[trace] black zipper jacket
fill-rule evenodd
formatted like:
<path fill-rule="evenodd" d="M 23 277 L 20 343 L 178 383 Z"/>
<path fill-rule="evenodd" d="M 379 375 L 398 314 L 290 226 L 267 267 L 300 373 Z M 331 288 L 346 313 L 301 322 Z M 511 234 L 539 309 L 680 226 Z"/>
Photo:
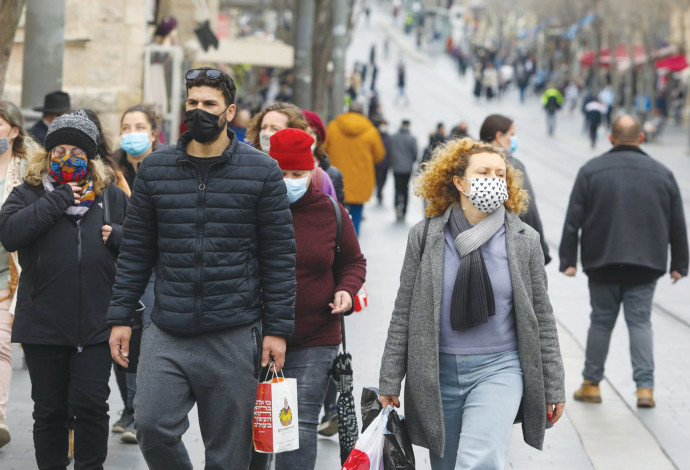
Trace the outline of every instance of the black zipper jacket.
<path fill-rule="evenodd" d="M 123 223 L 127 207 L 127 197 L 114 183 L 107 187 L 113 231 L 106 245 L 102 241 L 103 212 L 103 195 L 97 196 L 92 207 L 78 221 L 64 212 L 73 202 L 73 191 L 68 185 L 57 186 L 53 192 L 46 192 L 42 186 L 33 186 L 25 182 L 13 189 L 0 212 L 0 241 L 8 252 L 17 251 L 22 270 L 19 284 L 15 319 L 12 331 L 12 342 L 29 344 L 85 346 L 108 341 L 110 329 L 105 320 L 110 299 Z"/>
<path fill-rule="evenodd" d="M 132 325 L 132 313 L 147 284 L 152 268 L 156 269 L 155 296 L 152 321 L 160 328 L 172 334 L 188 336 L 249 324 L 261 319 L 264 334 L 287 337 L 293 333 L 296 284 L 295 275 L 296 247 L 290 209 L 282 174 L 276 162 L 265 154 L 237 141 L 232 132 L 228 131 L 231 142 L 204 179 L 184 150 L 191 139 L 190 133 L 184 133 L 177 145 L 159 149 L 147 157 L 139 167 L 127 216 L 108 321 L 112 325 Z"/>

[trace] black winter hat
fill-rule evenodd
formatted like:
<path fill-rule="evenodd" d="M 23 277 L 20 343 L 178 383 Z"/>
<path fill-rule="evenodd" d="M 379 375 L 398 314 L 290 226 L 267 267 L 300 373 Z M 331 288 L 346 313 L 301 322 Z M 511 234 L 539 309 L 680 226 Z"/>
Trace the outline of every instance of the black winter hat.
<path fill-rule="evenodd" d="M 95 159 L 98 151 L 97 140 L 99 135 L 98 130 L 94 123 L 90 121 L 84 111 L 79 110 L 75 112 L 57 117 L 53 120 L 48 129 L 45 144 L 45 149 L 49 152 L 58 145 L 65 144 L 72 145 L 79 148 L 84 151 L 89 159 Z"/>

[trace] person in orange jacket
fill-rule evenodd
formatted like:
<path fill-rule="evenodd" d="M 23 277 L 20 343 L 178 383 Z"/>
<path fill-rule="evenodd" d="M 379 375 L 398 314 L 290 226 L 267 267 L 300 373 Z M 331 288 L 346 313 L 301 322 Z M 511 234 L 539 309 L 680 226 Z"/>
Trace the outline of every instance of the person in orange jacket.
<path fill-rule="evenodd" d="M 352 102 L 348 112 L 340 115 L 328 125 L 326 141 L 323 148 L 328 154 L 333 165 L 339 168 L 343 174 L 345 191 L 345 204 L 350 214 L 356 231 L 359 236 L 359 227 L 364 203 L 368 201 L 372 194 L 376 184 L 375 171 L 375 164 L 383 160 L 385 156 L 385 150 L 382 140 L 378 131 L 368 118 L 363 115 L 363 105 L 358 102 Z"/>

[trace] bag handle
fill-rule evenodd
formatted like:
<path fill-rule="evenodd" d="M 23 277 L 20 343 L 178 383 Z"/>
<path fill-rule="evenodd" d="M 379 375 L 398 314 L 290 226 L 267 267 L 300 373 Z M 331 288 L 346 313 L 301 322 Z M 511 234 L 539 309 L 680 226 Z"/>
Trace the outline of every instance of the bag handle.
<path fill-rule="evenodd" d="M 336 253 L 340 253 L 341 249 L 342 227 L 342 215 L 339 204 L 334 198 L 329 195 L 327 195 L 333 206 L 335 211 L 336 219 L 336 234 L 335 249 Z"/>
<path fill-rule="evenodd" d="M 106 187 L 102 195 L 103 203 L 103 217 L 104 225 L 112 226 L 111 219 L 110 211 L 109 196 L 108 198 L 109 187 Z"/>
<path fill-rule="evenodd" d="M 285 380 L 285 377 L 281 368 L 281 371 L 277 371 L 275 363 L 275 361 L 272 361 L 270 365 L 268 366 L 264 380 L 260 382 L 264 382 L 263 383 L 276 379 L 280 382 Z M 271 376 L 269 380 L 269 373 L 271 373 L 271 368 L 273 369 L 273 374 L 272 372 Z"/>
<path fill-rule="evenodd" d="M 342 227 L 342 215 L 339 204 L 334 198 L 329 195 L 327 195 L 332 204 L 334 208 L 336 219 L 336 233 L 335 250 L 336 254 L 340 253 L 341 249 Z M 347 351 L 346 346 L 346 341 L 345 326 L 344 315 L 340 315 L 341 330 L 342 336 L 343 352 L 345 353 Z"/>
<path fill-rule="evenodd" d="M 423 234 L 421 246 L 420 259 L 422 258 L 425 248 L 430 222 L 431 218 L 426 218 L 425 220 L 425 224 Z"/>

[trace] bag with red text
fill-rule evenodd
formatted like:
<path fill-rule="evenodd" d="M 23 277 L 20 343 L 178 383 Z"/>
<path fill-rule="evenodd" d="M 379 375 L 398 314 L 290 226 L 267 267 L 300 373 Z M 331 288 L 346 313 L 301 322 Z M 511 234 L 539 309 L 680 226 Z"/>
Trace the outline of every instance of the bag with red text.
<path fill-rule="evenodd" d="M 297 388 L 296 379 L 280 377 L 274 373 L 270 379 L 259 383 L 258 387 L 253 419 L 253 442 L 256 451 L 262 453 L 278 453 L 296 450 L 299 445 Z"/>

